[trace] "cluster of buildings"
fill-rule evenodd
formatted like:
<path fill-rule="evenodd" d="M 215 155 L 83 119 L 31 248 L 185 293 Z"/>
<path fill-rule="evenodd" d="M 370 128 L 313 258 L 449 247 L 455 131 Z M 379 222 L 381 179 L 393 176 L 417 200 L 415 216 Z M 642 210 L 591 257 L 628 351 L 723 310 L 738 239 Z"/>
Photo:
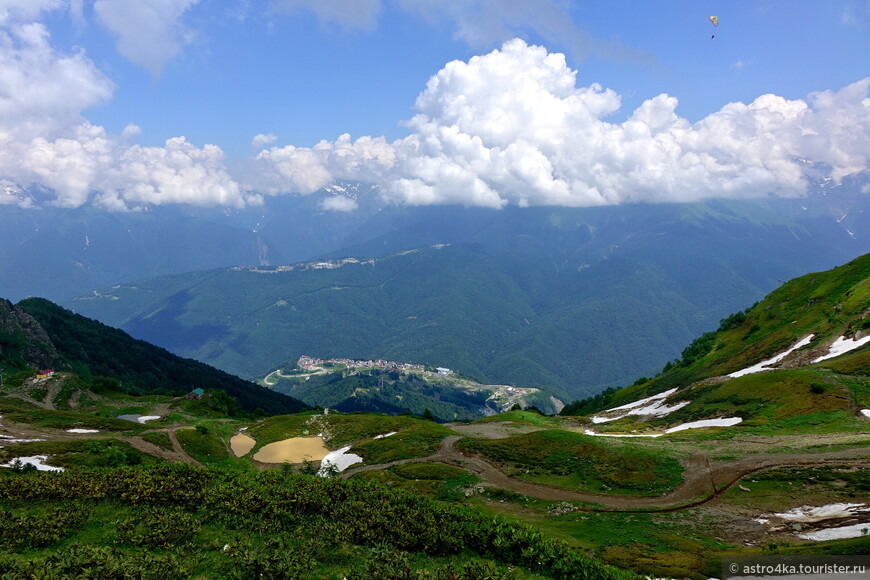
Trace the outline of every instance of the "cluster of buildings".
<path fill-rule="evenodd" d="M 314 262 L 307 262 L 288 265 L 266 266 L 235 266 L 230 269 L 237 271 L 246 271 L 269 274 L 296 271 L 319 270 L 326 270 L 337 269 L 350 264 L 370 265 L 375 263 L 374 259 L 343 258 L 335 260 L 325 260 Z"/>
<path fill-rule="evenodd" d="M 298 359 L 297 363 L 300 368 L 307 371 L 312 371 L 321 368 L 326 364 L 339 365 L 343 365 L 352 370 L 364 368 L 368 369 L 372 368 L 381 370 L 392 371 L 401 371 L 405 372 L 414 371 L 425 371 L 424 365 L 382 360 L 355 360 L 342 358 L 332 359 L 320 359 L 303 355 Z M 439 374 L 447 375 L 453 372 L 449 369 L 440 367 L 436 369 Z"/>

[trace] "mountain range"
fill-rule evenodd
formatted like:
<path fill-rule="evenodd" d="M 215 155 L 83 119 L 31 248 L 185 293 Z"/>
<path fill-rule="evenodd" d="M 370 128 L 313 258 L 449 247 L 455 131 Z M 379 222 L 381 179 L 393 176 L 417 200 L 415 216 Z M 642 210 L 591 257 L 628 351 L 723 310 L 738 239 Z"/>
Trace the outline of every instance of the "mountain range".
<path fill-rule="evenodd" d="M 833 188 L 821 185 L 810 198 L 582 208 L 507 208 L 500 210 L 455 207 L 389 208 L 376 213 L 341 238 L 346 247 L 301 264 L 241 266 L 176 274 L 102 287 L 62 304 L 148 341 L 254 381 L 304 354 L 325 358 L 386 358 L 449 367 L 479 382 L 546 388 L 561 398 L 577 398 L 657 372 L 697 335 L 715 327 L 720 319 L 765 295 L 783 281 L 805 272 L 828 268 L 870 251 L 870 236 L 865 231 L 863 180 Z"/>
<path fill-rule="evenodd" d="M 507 217 L 503 211 L 449 206 L 416 207 L 387 204 L 379 198 L 377 185 L 341 182 L 307 196 L 267 196 L 263 204 L 242 209 L 185 205 L 155 205 L 138 211 L 112 212 L 89 206 L 73 209 L 57 207 L 42 201 L 36 193 L 21 192 L 20 205 L 4 205 L 0 217 L 0 295 L 15 301 L 32 295 L 63 301 L 96 288 L 165 274 L 241 265 L 279 265 L 325 257 L 378 256 L 438 243 L 452 243 L 481 235 L 500 233 L 520 217 Z M 870 176 L 866 171 L 847 176 L 837 185 L 828 180 L 813 181 L 810 167 L 807 176 L 813 184 L 806 198 L 795 200 L 762 200 L 758 205 L 759 221 L 803 227 L 830 229 L 861 241 L 867 236 L 862 213 L 866 206 L 862 193 L 870 184 Z M 618 229 L 622 220 L 628 220 L 622 234 L 629 237 L 638 207 L 627 206 L 585 211 L 553 208 L 548 212 L 556 221 L 595 220 L 598 215 L 610 216 L 609 226 Z M 534 212 L 519 211 L 533 222 L 538 219 Z M 770 222 L 770 210 L 777 214 L 777 221 Z M 743 202 L 750 209 L 754 202 Z M 838 263 L 834 258 L 826 266 Z"/>

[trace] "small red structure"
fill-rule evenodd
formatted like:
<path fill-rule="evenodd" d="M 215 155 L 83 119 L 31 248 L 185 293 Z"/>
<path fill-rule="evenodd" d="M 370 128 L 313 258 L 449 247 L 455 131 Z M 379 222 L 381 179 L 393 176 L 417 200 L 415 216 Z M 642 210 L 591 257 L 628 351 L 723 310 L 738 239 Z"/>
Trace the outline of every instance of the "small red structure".
<path fill-rule="evenodd" d="M 39 379 L 43 379 L 51 377 L 54 373 L 54 369 L 45 369 L 37 373 L 36 378 Z"/>

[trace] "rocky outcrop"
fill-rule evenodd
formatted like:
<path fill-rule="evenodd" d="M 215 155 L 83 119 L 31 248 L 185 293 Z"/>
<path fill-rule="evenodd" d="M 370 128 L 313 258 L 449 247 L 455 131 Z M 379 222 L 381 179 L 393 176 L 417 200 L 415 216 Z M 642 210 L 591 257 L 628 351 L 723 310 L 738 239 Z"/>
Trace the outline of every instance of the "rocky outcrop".
<path fill-rule="evenodd" d="M 43 327 L 31 316 L 14 305 L 8 300 L 0 299 L 0 363 L 9 368 L 29 367 L 34 368 L 60 368 L 64 366 L 61 358 Z"/>

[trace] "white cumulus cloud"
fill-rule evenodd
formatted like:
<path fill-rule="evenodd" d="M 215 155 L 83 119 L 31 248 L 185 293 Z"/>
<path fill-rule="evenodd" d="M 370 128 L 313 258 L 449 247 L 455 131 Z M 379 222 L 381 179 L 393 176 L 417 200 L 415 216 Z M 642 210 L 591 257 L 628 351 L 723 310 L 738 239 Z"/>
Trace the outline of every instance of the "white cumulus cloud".
<path fill-rule="evenodd" d="M 694 124 L 679 116 L 677 98 L 664 94 L 648 99 L 623 122 L 608 122 L 608 116 L 620 109 L 620 96 L 598 85 L 578 86 L 576 72 L 568 67 L 563 55 L 515 39 L 489 54 L 450 63 L 432 77 L 415 103 L 417 114 L 405 123 L 411 134 L 392 143 L 366 137 L 353 141 L 347 136 L 309 148 L 285 147 L 263 151 L 257 158 L 259 179 L 249 184 L 272 195 L 293 190 L 308 194 L 336 178 L 372 180 L 384 184 L 382 195 L 393 202 L 418 205 L 454 203 L 493 207 L 539 205 L 589 206 L 637 202 L 687 202 L 713 197 L 801 196 L 807 190 L 801 159 L 827 164 L 834 180 L 868 167 L 870 159 L 870 77 L 839 90 L 814 93 L 806 100 L 792 100 L 765 94 L 750 103 L 732 103 Z"/>
<path fill-rule="evenodd" d="M 611 119 L 621 106 L 620 95 L 595 83 L 584 85 L 562 55 L 514 38 L 488 54 L 449 63 L 430 79 L 414 104 L 416 114 L 404 123 L 409 135 L 389 143 L 384 137 L 342 135 L 311 147 L 275 146 L 276 136 L 270 133 L 258 134 L 251 143 L 259 153 L 230 170 L 223 151 L 215 145 L 196 146 L 179 135 L 154 148 L 134 144 L 142 129 L 132 122 L 117 136 L 85 120 L 83 112 L 112 98 L 114 85 L 83 52 L 64 53 L 53 48 L 45 25 L 24 19 L 61 6 L 46 0 L 34 3 L 6 2 L 0 23 L 0 113 L 0 204 L 31 204 L 20 192 L 34 186 L 52 204 L 74 208 L 89 203 L 120 210 L 172 203 L 239 207 L 260 202 L 263 195 L 311 194 L 338 179 L 376 182 L 385 200 L 410 205 L 459 204 L 492 207 L 541 205 L 586 206 L 639 202 L 684 202 L 716 197 L 798 196 L 805 193 L 804 159 L 828 168 L 833 180 L 868 168 L 870 157 L 870 78 L 796 100 L 765 94 L 749 103 L 735 102 L 693 124 L 678 114 L 678 98 L 665 94 L 652 97 L 618 122 Z M 353 211 L 356 202 L 336 195 L 321 203 L 324 210 Z M 180 0 L 162 30 L 173 30 L 194 0 Z M 120 6 L 113 0 L 97 0 L 104 16 Z M 161 67 L 169 53 L 155 54 L 146 66 Z M 166 3 L 149 0 L 136 6 L 165 7 Z M 164 38 L 144 31 L 140 38 Z"/>
<path fill-rule="evenodd" d="M 120 208 L 141 205 L 179 203 L 241 207 L 257 198 L 242 195 L 238 185 L 229 174 L 224 165 L 225 153 L 218 147 L 210 144 L 200 148 L 190 144 L 183 136 L 167 140 L 164 147 L 144 147 L 136 145 L 120 149 L 100 184 L 102 190 L 97 200 L 103 205 Z"/>
<path fill-rule="evenodd" d="M 253 149 L 257 150 L 261 149 L 265 146 L 277 141 L 277 135 L 270 133 L 268 134 L 259 134 L 254 137 L 251 145 Z"/>
<path fill-rule="evenodd" d="M 13 24 L 5 30 L 0 30 L 0 136 L 23 138 L 41 135 L 51 135 L 60 129 L 81 122 L 81 111 L 109 100 L 114 90 L 114 84 L 98 70 L 84 53 L 60 54 L 51 47 L 47 29 L 40 23 Z"/>
<path fill-rule="evenodd" d="M 63 207 L 77 207 L 90 202 L 114 209 L 127 209 L 163 203 L 215 204 L 237 206 L 258 202 L 258 195 L 243 192 L 224 166 L 224 153 L 216 146 L 195 147 L 182 137 L 168 140 L 164 147 L 144 147 L 128 144 L 142 131 L 136 124 L 128 124 L 120 136 L 110 135 L 103 127 L 92 125 L 81 115 L 85 109 L 109 101 L 115 87 L 83 52 L 63 53 L 52 48 L 48 29 L 39 22 L 18 22 L 19 17 L 39 14 L 34 6 L 30 12 L 14 12 L 17 20 L 0 25 L 0 135 L 0 181 L 3 193 L 1 204 L 32 205 L 29 197 L 16 194 L 27 188 L 36 187 L 48 202 Z M 16 3 L 6 3 L 6 14 L 13 14 Z M 54 3 L 42 2 L 39 10 L 56 7 Z"/>
<path fill-rule="evenodd" d="M 333 195 L 333 196 L 325 198 L 321 201 L 320 206 L 323 209 L 327 211 L 350 212 L 356 210 L 359 204 L 355 200 L 339 195 Z"/>
<path fill-rule="evenodd" d="M 346 133 L 334 142 L 323 141 L 311 148 L 289 146 L 264 149 L 241 171 L 246 189 L 273 195 L 291 192 L 309 194 L 331 184 L 336 177 L 375 182 L 385 179 L 396 162 L 396 149 L 383 138 L 362 137 L 353 142 Z"/>

